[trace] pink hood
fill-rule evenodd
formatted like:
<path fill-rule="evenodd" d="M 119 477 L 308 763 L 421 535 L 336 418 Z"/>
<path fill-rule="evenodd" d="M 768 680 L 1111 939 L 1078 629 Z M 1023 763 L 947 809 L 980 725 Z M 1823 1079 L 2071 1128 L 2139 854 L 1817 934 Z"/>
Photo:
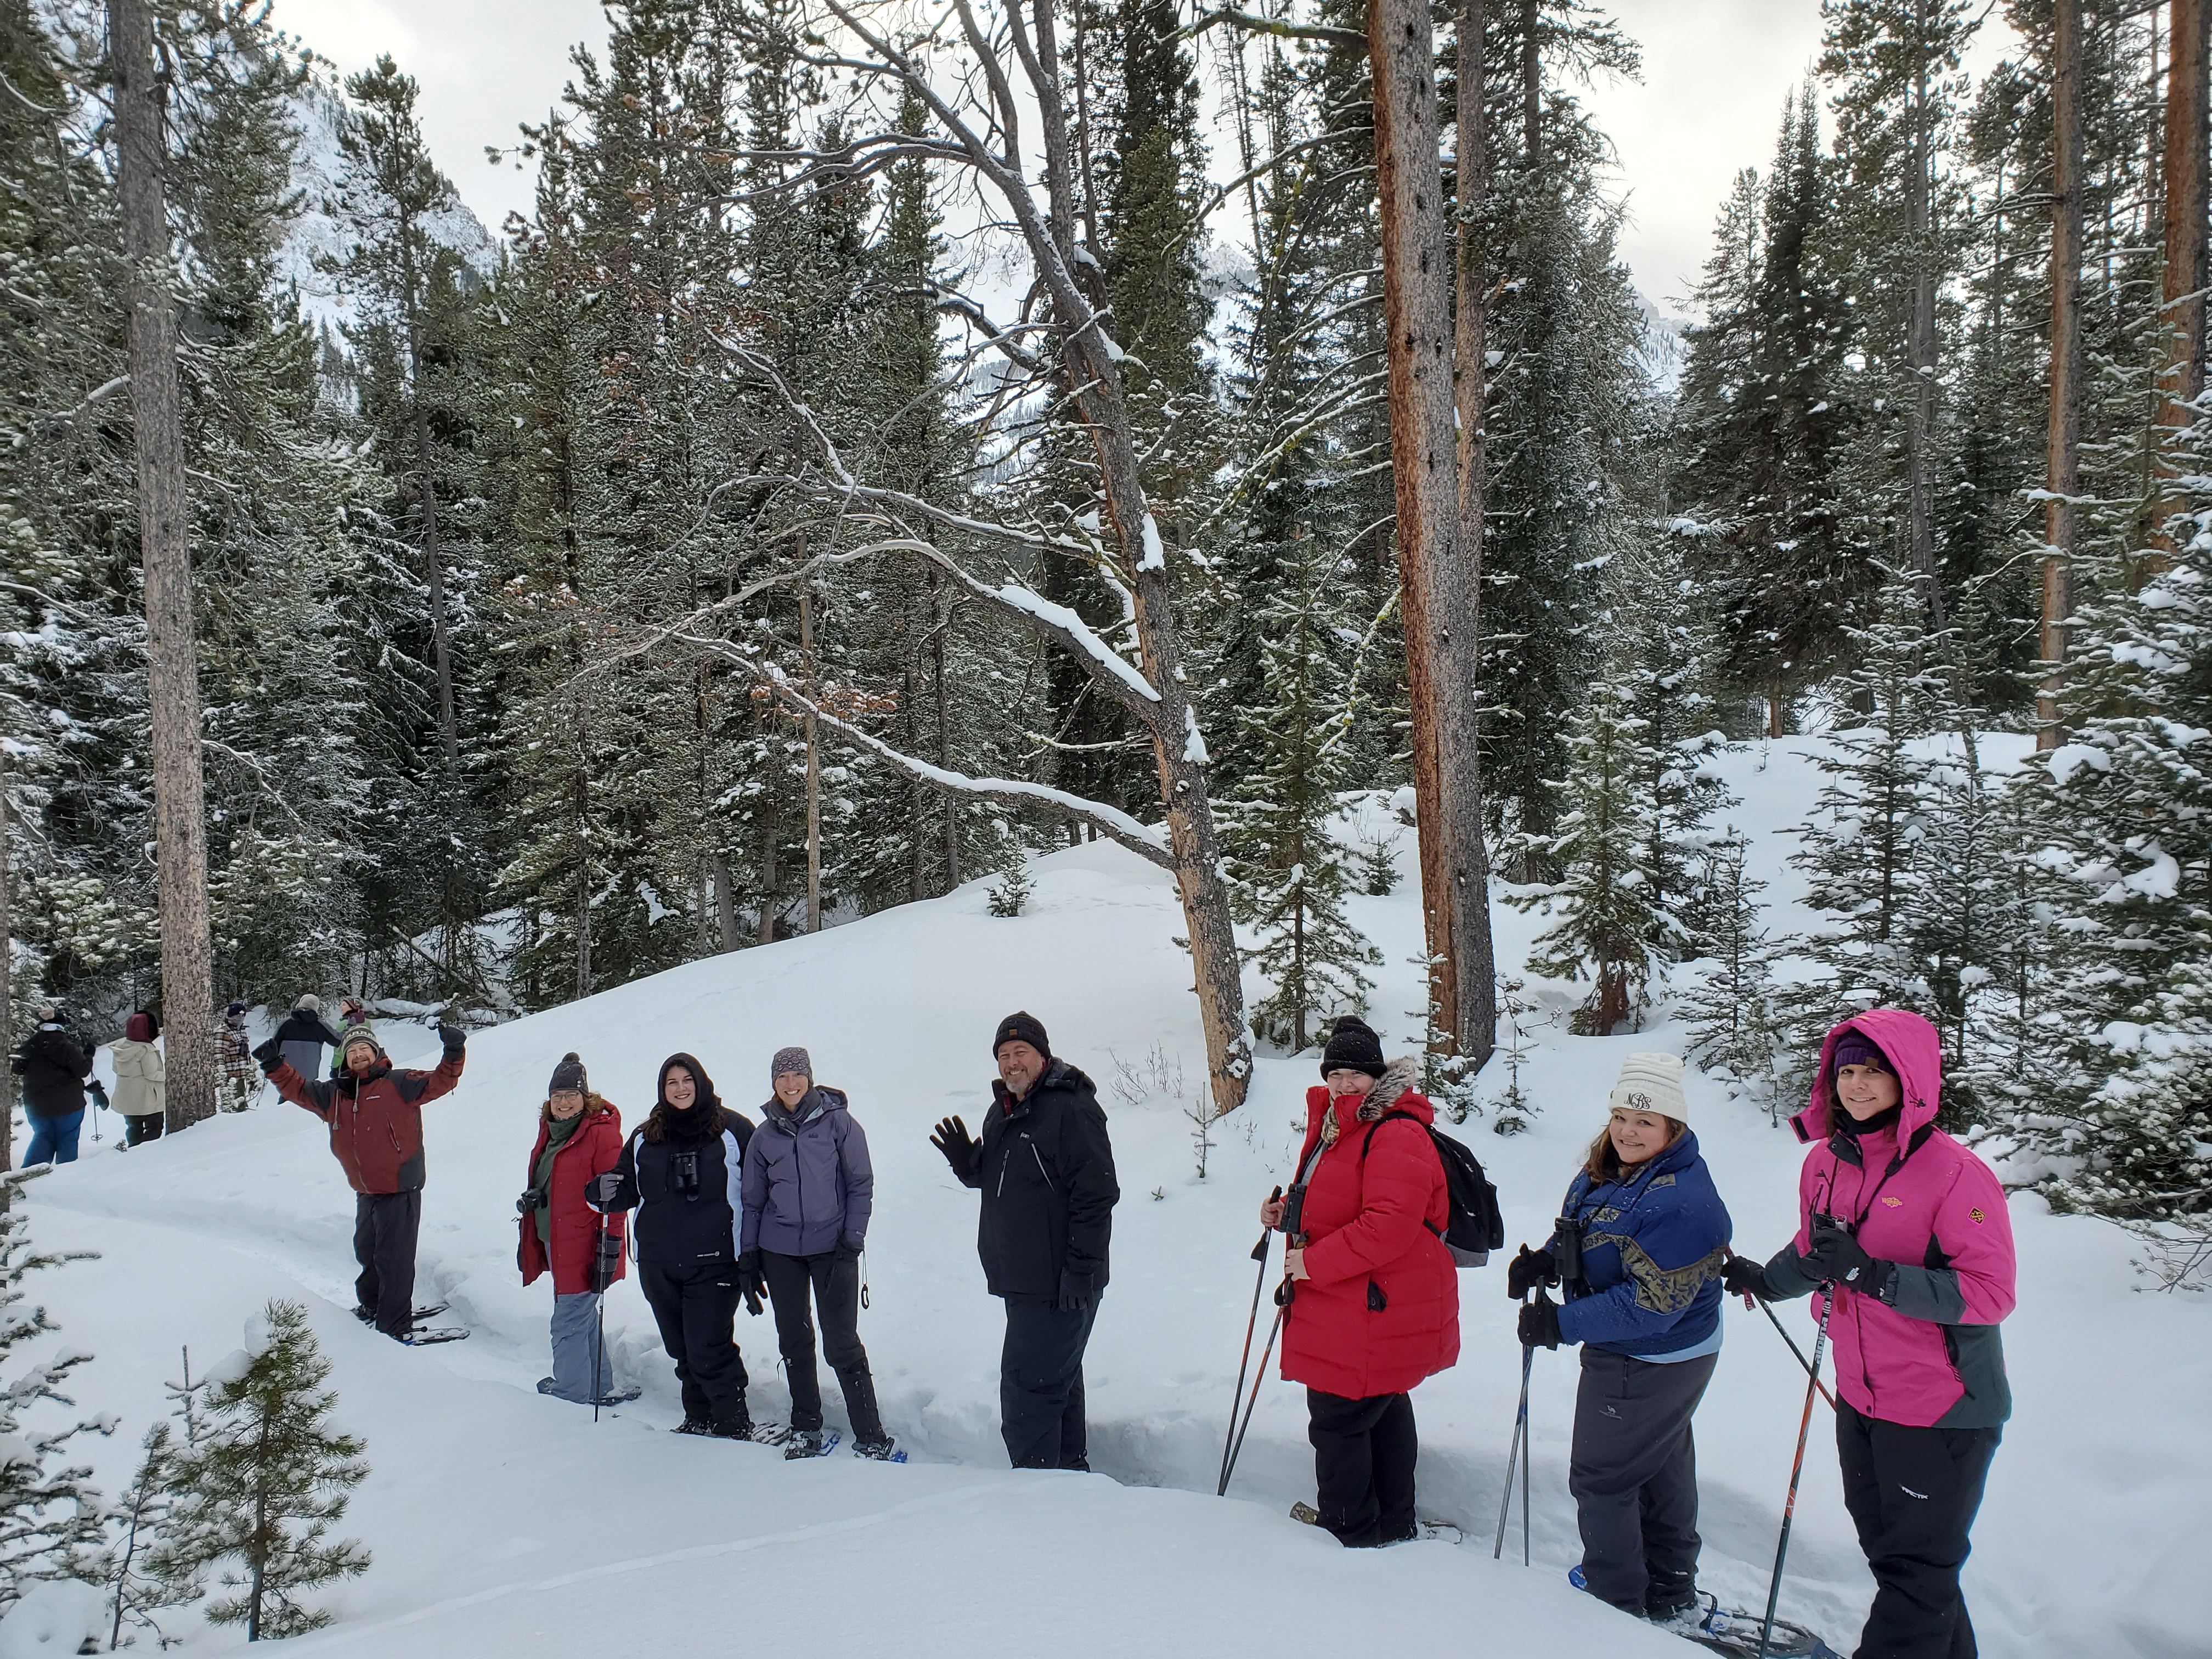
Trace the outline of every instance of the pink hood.
<path fill-rule="evenodd" d="M 1910 1148 L 1916 1133 L 1936 1120 L 1942 1089 L 1941 1036 L 1930 1022 L 1917 1014 L 1892 1008 L 1875 1008 L 1842 1021 L 1829 1032 L 1824 1041 L 1807 1109 L 1792 1119 L 1792 1125 L 1802 1142 L 1824 1142 L 1830 1133 L 1830 1078 L 1835 1049 L 1844 1033 L 1855 1030 L 1878 1045 L 1896 1072 L 1901 1084 L 1902 1103 L 1897 1139 L 1900 1148 Z"/>

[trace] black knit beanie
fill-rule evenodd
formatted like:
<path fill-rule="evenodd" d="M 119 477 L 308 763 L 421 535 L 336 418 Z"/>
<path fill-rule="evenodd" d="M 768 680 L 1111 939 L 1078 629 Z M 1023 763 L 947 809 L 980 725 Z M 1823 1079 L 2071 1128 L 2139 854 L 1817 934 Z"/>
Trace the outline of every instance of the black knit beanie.
<path fill-rule="evenodd" d="M 568 1091 L 585 1092 L 587 1089 L 586 1073 L 579 1055 L 573 1051 L 565 1054 L 553 1070 L 548 1087 L 549 1095 Z"/>
<path fill-rule="evenodd" d="M 997 1028 L 993 1044 L 994 1058 L 1008 1041 L 1021 1041 L 1028 1043 L 1044 1057 L 1050 1058 L 1051 1049 L 1045 1029 L 1035 1017 L 1025 1012 L 1018 1012 L 1004 1018 Z"/>
<path fill-rule="evenodd" d="M 1320 1069 L 1324 1080 L 1334 1070 L 1345 1069 L 1360 1072 L 1379 1079 L 1388 1069 L 1377 1034 L 1361 1019 L 1346 1016 L 1339 1018 L 1325 1048 Z"/>

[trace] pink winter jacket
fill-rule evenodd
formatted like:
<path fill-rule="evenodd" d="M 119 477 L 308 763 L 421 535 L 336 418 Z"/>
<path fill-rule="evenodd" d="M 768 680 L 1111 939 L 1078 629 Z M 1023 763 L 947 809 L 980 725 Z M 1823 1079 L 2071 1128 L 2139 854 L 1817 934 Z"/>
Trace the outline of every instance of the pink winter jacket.
<path fill-rule="evenodd" d="M 1800 1173 L 1801 1224 L 1794 1243 L 1765 1266 L 1765 1279 L 1778 1297 L 1814 1290 L 1819 1273 L 1802 1264 L 1815 1212 L 1831 1213 L 1849 1224 L 1869 1256 L 1899 1265 L 1881 1297 L 1837 1285 L 1829 1324 L 1841 1395 L 1861 1414 L 1911 1426 L 1987 1427 L 2004 1422 L 2011 1407 L 1997 1325 L 2015 1306 L 2015 1258 L 2005 1195 L 1990 1167 L 1960 1142 L 1934 1127 L 1942 1085 L 1940 1037 L 1929 1022 L 1911 1012 L 1879 1007 L 1841 1022 L 1825 1040 L 1808 1107 L 1791 1121 L 1802 1140 L 1815 1143 Z M 1831 1132 L 1829 1074 L 1841 1035 L 1855 1029 L 1877 1043 L 1898 1070 L 1903 1101 L 1896 1127 L 1854 1138 Z"/>

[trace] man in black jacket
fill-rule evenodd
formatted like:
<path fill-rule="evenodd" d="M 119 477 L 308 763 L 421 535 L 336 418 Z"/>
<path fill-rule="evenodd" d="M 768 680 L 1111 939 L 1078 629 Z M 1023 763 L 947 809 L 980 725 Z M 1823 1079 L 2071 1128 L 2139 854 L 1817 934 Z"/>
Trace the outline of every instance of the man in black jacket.
<path fill-rule="evenodd" d="M 1045 1028 L 1030 1014 L 1018 1012 L 1000 1024 L 993 1045 L 1000 1073 L 979 1143 L 957 1115 L 940 1122 L 932 1139 L 964 1185 L 981 1190 L 978 1248 L 989 1291 L 1006 1304 L 1006 1328 L 1001 1368 L 1002 1434 L 1013 1467 L 1087 1471 L 1083 1358 L 1107 1279 L 1111 1212 L 1119 1195 L 1106 1121 L 1091 1080 L 1068 1062 L 1052 1058 Z"/>
<path fill-rule="evenodd" d="M 36 1008 L 36 1027 L 20 1045 L 12 1060 L 11 1070 L 23 1079 L 24 1104 L 32 1137 L 22 1162 L 25 1167 L 41 1163 L 67 1163 L 76 1160 L 88 1084 L 98 1104 L 106 1104 L 105 1091 L 96 1080 L 90 1080 L 92 1062 L 89 1052 L 70 1037 L 58 1008 L 48 1003 Z"/>

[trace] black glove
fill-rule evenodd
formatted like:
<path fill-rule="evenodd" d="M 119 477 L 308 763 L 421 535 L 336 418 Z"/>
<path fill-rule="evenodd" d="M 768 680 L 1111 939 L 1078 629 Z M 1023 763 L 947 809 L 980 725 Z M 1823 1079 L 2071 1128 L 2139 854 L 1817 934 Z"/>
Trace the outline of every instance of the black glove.
<path fill-rule="evenodd" d="M 1826 1279 L 1878 1298 L 1884 1296 L 1895 1275 L 1895 1264 L 1872 1258 L 1844 1224 L 1831 1216 L 1815 1215 L 1811 1222 L 1810 1247 L 1802 1256 L 1805 1262 Z"/>
<path fill-rule="evenodd" d="M 1093 1275 L 1063 1271 L 1060 1277 L 1057 1306 L 1061 1312 L 1075 1312 L 1090 1307 L 1097 1296 Z"/>
<path fill-rule="evenodd" d="M 756 1249 L 740 1253 L 736 1263 L 736 1278 L 741 1297 L 750 1315 L 758 1316 L 763 1311 L 766 1282 L 760 1250 Z"/>
<path fill-rule="evenodd" d="M 259 1062 L 265 1074 L 271 1076 L 283 1064 L 279 1041 L 273 1036 L 252 1050 L 252 1057 Z"/>
<path fill-rule="evenodd" d="M 956 1115 L 941 1121 L 931 1136 L 931 1144 L 943 1154 L 954 1174 L 964 1182 L 973 1173 L 979 1152 L 978 1145 L 969 1133 L 961 1118 Z"/>
<path fill-rule="evenodd" d="M 847 1234 L 842 1237 L 836 1249 L 836 1255 L 840 1261 L 856 1261 L 861 1255 L 865 1247 L 863 1239 L 858 1236 Z"/>
<path fill-rule="evenodd" d="M 614 1204 L 620 1195 L 621 1182 L 619 1173 L 614 1170 L 607 1170 L 586 1182 L 586 1195 L 588 1201 L 603 1209 Z"/>
<path fill-rule="evenodd" d="M 459 1028 L 441 1023 L 437 1028 L 437 1033 L 444 1050 L 447 1054 L 458 1053 L 464 1049 L 465 1042 L 465 1033 Z"/>
<path fill-rule="evenodd" d="M 1557 1306 L 1540 1293 L 1535 1301 L 1523 1307 L 1517 1321 L 1517 1333 L 1520 1342 L 1525 1346 L 1556 1349 L 1562 1341 Z"/>
<path fill-rule="evenodd" d="M 1762 1263 L 1731 1253 L 1723 1262 L 1722 1274 L 1725 1291 L 1731 1295 L 1747 1295 L 1763 1300 L 1770 1299 Z"/>
<path fill-rule="evenodd" d="M 544 1202 L 544 1194 L 538 1189 L 534 1188 L 524 1191 L 515 1201 L 518 1216 L 531 1217 Z"/>
<path fill-rule="evenodd" d="M 593 1291 L 603 1292 L 611 1287 L 618 1274 L 623 1259 L 623 1247 L 622 1239 L 611 1231 L 604 1230 L 598 1235 L 590 1281 Z"/>
<path fill-rule="evenodd" d="M 1517 1301 L 1522 1300 L 1529 1290 L 1538 1285 L 1556 1286 L 1561 1281 L 1556 1258 L 1547 1250 L 1532 1251 L 1524 1243 L 1508 1267 L 1506 1285 L 1509 1298 Z"/>

